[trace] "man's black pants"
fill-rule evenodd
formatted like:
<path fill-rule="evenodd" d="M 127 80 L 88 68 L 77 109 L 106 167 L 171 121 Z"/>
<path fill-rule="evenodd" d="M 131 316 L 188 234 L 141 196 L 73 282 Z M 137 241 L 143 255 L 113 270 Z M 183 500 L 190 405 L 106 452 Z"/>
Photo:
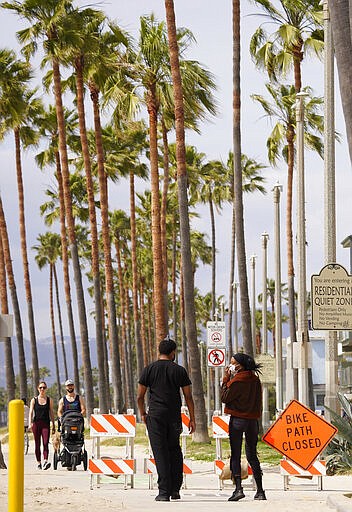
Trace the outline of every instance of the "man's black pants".
<path fill-rule="evenodd" d="M 178 492 L 181 488 L 183 477 L 183 457 L 180 445 L 180 435 L 182 431 L 182 425 L 181 421 L 171 421 L 167 418 L 151 417 L 147 414 L 146 422 L 149 438 L 155 461 L 158 474 L 158 482 L 159 494 L 165 496 L 170 496 L 174 492 Z"/>

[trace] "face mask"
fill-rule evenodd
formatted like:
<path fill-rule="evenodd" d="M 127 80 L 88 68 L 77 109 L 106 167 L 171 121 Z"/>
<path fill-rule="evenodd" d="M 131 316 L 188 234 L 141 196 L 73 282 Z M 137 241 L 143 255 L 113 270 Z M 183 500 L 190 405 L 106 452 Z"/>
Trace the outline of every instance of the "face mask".
<path fill-rule="evenodd" d="M 232 374 L 236 374 L 237 373 L 239 369 L 236 365 L 232 364 L 230 364 L 229 367 L 229 369 Z"/>

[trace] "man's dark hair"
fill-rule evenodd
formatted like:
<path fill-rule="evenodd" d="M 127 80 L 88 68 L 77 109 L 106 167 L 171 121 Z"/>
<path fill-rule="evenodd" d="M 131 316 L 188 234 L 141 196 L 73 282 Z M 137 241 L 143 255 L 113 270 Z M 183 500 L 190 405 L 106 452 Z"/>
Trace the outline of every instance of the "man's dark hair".
<path fill-rule="evenodd" d="M 165 355 L 170 355 L 172 351 L 175 351 L 176 349 L 176 345 L 175 341 L 167 337 L 159 343 L 159 348 L 158 346 L 159 352 L 160 354 Z"/>

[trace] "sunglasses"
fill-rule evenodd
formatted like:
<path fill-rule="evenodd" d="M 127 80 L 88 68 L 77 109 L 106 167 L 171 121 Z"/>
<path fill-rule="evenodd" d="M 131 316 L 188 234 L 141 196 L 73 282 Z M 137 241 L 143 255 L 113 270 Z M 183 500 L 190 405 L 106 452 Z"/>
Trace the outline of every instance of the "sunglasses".
<path fill-rule="evenodd" d="M 37 388 L 40 390 L 45 390 L 46 389 L 46 385 L 45 387 L 42 386 L 42 387 Z"/>

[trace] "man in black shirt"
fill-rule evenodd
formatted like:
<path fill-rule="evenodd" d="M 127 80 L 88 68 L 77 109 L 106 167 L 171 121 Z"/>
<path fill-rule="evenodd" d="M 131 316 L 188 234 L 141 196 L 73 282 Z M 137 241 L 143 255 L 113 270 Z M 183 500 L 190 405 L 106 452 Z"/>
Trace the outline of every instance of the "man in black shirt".
<path fill-rule="evenodd" d="M 180 499 L 179 491 L 181 487 L 183 478 L 183 457 L 180 445 L 180 435 L 182 431 L 181 408 L 181 399 L 180 390 L 181 388 L 190 414 L 189 427 L 189 433 L 195 432 L 194 404 L 191 392 L 191 382 L 185 369 L 174 362 L 176 351 L 176 343 L 172 340 L 167 338 L 159 343 L 159 359 L 144 368 L 139 379 L 137 401 L 140 414 L 147 427 L 149 438 L 155 461 L 158 474 L 158 483 L 159 493 L 156 497 L 155 501 L 168 501 L 172 499 Z M 149 408 L 147 414 L 145 406 L 145 394 L 149 387 Z"/>

